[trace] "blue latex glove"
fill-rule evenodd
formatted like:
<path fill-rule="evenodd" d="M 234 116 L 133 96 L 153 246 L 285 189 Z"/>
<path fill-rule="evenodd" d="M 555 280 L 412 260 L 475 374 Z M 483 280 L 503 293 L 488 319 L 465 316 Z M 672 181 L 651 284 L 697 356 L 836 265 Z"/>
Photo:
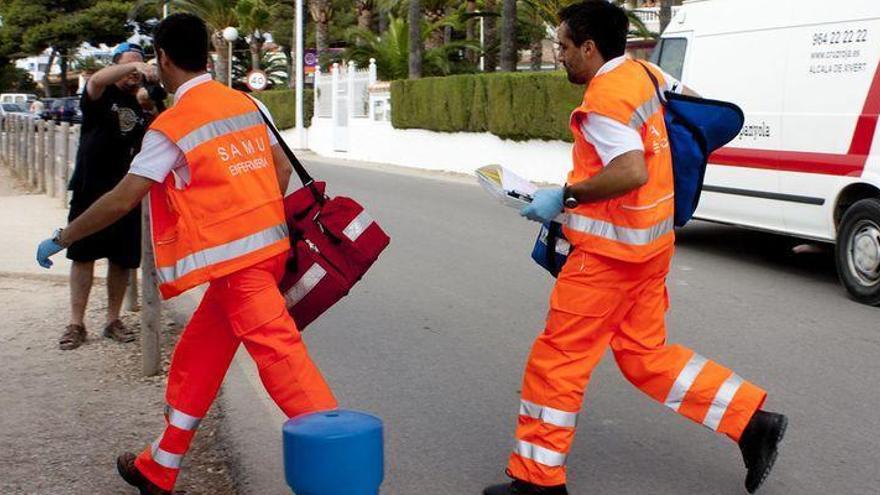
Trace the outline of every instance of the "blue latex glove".
<path fill-rule="evenodd" d="M 549 222 L 558 216 L 563 210 L 563 201 L 564 191 L 562 187 L 556 188 L 541 189 L 535 192 L 532 202 L 521 210 L 520 214 L 530 220 L 542 223 Z"/>
<path fill-rule="evenodd" d="M 56 243 L 52 238 L 43 241 L 38 245 L 36 256 L 37 263 L 42 267 L 48 269 L 54 264 L 49 258 L 53 255 L 63 250 L 64 248 Z"/>

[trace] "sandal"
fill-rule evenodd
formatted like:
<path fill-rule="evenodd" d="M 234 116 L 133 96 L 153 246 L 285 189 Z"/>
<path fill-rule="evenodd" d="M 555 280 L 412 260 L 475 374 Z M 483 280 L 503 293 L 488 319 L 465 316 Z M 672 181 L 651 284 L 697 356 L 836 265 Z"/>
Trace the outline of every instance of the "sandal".
<path fill-rule="evenodd" d="M 78 348 L 85 342 L 87 335 L 86 328 L 82 325 L 71 324 L 66 327 L 66 330 L 59 340 L 59 346 L 61 350 L 72 350 Z"/>
<path fill-rule="evenodd" d="M 136 337 L 134 333 L 123 324 L 120 320 L 115 320 L 107 325 L 104 329 L 103 333 L 104 337 L 110 338 L 118 342 L 127 343 L 134 341 Z"/>

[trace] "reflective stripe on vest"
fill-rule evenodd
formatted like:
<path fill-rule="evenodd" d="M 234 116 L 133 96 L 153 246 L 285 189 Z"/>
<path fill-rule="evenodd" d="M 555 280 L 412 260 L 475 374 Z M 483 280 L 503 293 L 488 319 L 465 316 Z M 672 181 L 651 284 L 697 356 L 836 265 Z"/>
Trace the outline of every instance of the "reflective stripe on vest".
<path fill-rule="evenodd" d="M 174 266 L 157 267 L 157 274 L 161 283 L 170 283 L 193 271 L 237 258 L 273 244 L 288 237 L 288 229 L 286 224 L 279 224 L 246 237 L 190 254 L 177 261 Z"/>
<path fill-rule="evenodd" d="M 262 117 L 259 112 L 255 111 L 224 119 L 210 122 L 192 131 L 177 141 L 176 143 L 184 153 L 188 153 L 200 145 L 221 136 L 242 130 L 256 125 L 263 124 Z"/>
<path fill-rule="evenodd" d="M 592 218 L 579 214 L 569 213 L 567 225 L 570 229 L 586 234 L 597 236 L 611 241 L 618 242 L 634 246 L 643 246 L 648 245 L 674 230 L 674 217 L 671 216 L 648 228 L 642 229 L 630 228 L 616 225 L 609 222 Z"/>

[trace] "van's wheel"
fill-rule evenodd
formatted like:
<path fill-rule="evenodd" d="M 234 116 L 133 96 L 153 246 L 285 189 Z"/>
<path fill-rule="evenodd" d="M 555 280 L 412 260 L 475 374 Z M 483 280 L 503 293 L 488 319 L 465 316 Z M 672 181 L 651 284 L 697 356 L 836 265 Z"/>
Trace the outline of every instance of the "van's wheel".
<path fill-rule="evenodd" d="M 871 198 L 858 201 L 846 210 L 840 225 L 836 247 L 836 261 L 839 277 L 850 295 L 857 301 L 871 305 L 880 305 L 880 199 Z"/>

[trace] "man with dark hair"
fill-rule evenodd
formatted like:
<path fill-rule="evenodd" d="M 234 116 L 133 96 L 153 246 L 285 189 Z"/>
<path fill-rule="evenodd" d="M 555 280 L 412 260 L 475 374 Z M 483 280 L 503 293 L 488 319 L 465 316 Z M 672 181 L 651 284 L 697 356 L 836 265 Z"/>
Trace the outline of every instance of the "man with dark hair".
<path fill-rule="evenodd" d="M 117 468 L 123 479 L 145 495 L 170 495 L 178 476 L 181 462 L 203 418 L 214 399 L 232 359 L 241 342 L 255 361 L 262 381 L 269 394 L 288 417 L 336 408 L 336 401 L 306 349 L 279 288 L 290 246 L 282 199 L 293 168 L 268 127 L 272 125 L 265 108 L 247 96 L 212 80 L 206 69 L 208 54 L 208 32 L 203 20 L 189 14 L 173 14 L 159 24 L 154 40 L 162 83 L 174 96 L 174 105 L 156 117 L 144 139 L 144 144 L 124 180 L 72 223 L 39 246 L 37 256 L 41 265 L 65 246 L 118 219 L 150 194 L 152 238 L 162 298 L 170 298 L 205 282 L 208 288 L 175 348 L 169 372 L 165 408 L 166 428 L 159 438 L 139 454 L 125 453 L 117 458 Z"/>
<path fill-rule="evenodd" d="M 665 319 L 668 302 L 666 280 L 674 249 L 674 197 L 671 154 L 662 106 L 648 71 L 663 85 L 663 90 L 694 94 L 658 68 L 625 57 L 628 19 L 622 8 L 604 0 L 588 0 L 562 9 L 557 33 L 559 56 L 572 83 L 587 85 L 583 102 L 572 114 L 571 127 L 574 138 L 573 167 L 564 187 L 539 190 L 521 214 L 533 221 L 549 222 L 565 212 L 564 232 L 572 247 L 552 294 L 544 332 L 535 341 L 525 370 L 514 451 L 510 456 L 507 471 L 514 482 L 487 488 L 484 495 L 566 495 L 566 463 L 575 433 L 578 414 L 592 372 L 609 345 L 625 378 L 646 394 L 684 416 L 738 442 L 748 471 L 744 486 L 753 494 L 770 473 L 788 421 L 785 416 L 760 410 L 768 394 L 717 363 L 679 345 L 667 345 Z"/>
<path fill-rule="evenodd" d="M 117 185 L 127 172 L 132 159 L 138 150 L 146 128 L 145 116 L 136 97 L 144 79 L 156 78 L 156 70 L 144 64 L 142 47 L 129 43 L 122 43 L 113 51 L 113 65 L 100 70 L 90 77 L 81 98 L 83 118 L 75 168 L 69 187 L 72 192 L 68 221 L 73 221 L 100 197 Z M 140 208 L 136 209 L 106 228 L 72 244 L 67 251 L 67 256 L 72 262 L 70 275 L 71 313 L 70 321 L 59 341 L 61 350 L 76 349 L 86 340 L 85 313 L 92 285 L 95 260 L 108 258 L 107 282 L 108 304 L 104 336 L 122 342 L 132 342 L 136 336 L 120 322 L 119 316 L 131 270 L 139 268 L 141 252 Z"/>

